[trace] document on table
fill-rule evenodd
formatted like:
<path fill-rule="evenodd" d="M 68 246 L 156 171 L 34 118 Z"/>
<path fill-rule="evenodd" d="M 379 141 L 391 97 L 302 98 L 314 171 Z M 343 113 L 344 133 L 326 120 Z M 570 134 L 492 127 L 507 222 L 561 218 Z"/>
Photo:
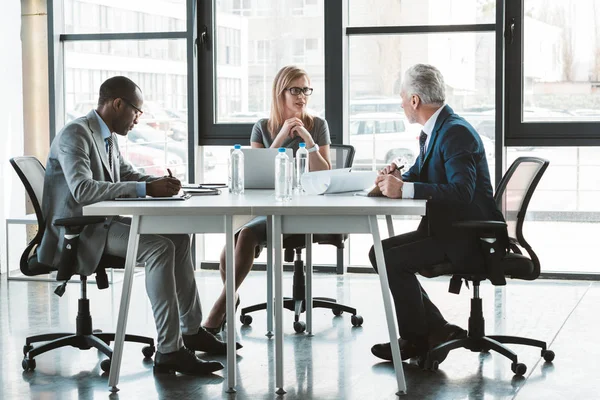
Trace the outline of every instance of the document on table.
<path fill-rule="evenodd" d="M 115 200 L 120 201 L 180 201 L 189 199 L 192 196 L 189 194 L 183 193 L 185 194 L 178 194 L 173 196 L 167 197 L 153 197 L 149 196 L 138 198 L 139 197 L 116 198 L 115 199 Z"/>
<path fill-rule="evenodd" d="M 310 172 L 303 174 L 301 179 L 302 187 L 308 194 L 329 194 L 351 192 L 360 191 L 372 186 L 378 173 L 374 171 L 353 171 L 349 168 L 345 169 L 340 169 L 321 171 Z"/>

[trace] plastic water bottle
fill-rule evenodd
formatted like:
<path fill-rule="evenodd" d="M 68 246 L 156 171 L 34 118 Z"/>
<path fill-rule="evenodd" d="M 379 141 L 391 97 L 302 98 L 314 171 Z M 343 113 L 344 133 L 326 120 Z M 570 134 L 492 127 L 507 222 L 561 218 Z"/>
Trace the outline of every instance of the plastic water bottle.
<path fill-rule="evenodd" d="M 230 169 L 229 174 L 230 178 L 229 187 L 232 194 L 238 195 L 244 193 L 244 155 L 241 149 L 241 145 L 236 144 L 233 151 L 230 156 Z"/>
<path fill-rule="evenodd" d="M 286 149 L 282 147 L 278 149 L 278 154 L 275 159 L 275 196 L 277 201 L 286 201 L 291 199 L 291 182 L 289 178 L 291 177 L 290 169 L 291 165 L 289 158 L 285 153 Z"/>
<path fill-rule="evenodd" d="M 296 154 L 296 181 L 299 194 L 303 192 L 301 181 L 301 178 L 304 173 L 309 172 L 309 154 L 306 148 L 306 143 L 303 142 L 299 144 L 299 148 Z"/>

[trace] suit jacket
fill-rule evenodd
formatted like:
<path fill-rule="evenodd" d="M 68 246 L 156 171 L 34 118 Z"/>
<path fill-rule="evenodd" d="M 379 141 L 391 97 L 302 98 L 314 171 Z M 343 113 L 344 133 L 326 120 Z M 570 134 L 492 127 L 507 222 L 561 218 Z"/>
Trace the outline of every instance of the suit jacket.
<path fill-rule="evenodd" d="M 495 202 L 484 147 L 480 137 L 472 126 L 446 105 L 439 114 L 432 132 L 422 167 L 418 160 L 403 176 L 403 181 L 414 182 L 414 199 L 428 199 L 426 216 L 421 223 L 420 229 L 429 229 L 430 235 L 437 237 L 454 265 L 459 266 L 471 264 L 474 253 L 480 251 L 478 238 L 461 229 L 452 227 L 453 222 L 465 220 L 489 220 L 504 221 L 503 217 Z"/>
<path fill-rule="evenodd" d="M 41 243 L 37 251 L 38 258 L 42 263 L 58 267 L 63 248 L 64 236 L 64 228 L 53 226 L 55 219 L 82 216 L 82 206 L 119 197 L 137 197 L 137 181 L 151 181 L 157 178 L 138 173 L 121 155 L 117 141 L 113 133 L 113 169 L 111 170 L 104 141 L 98 121 L 93 111 L 69 123 L 59 132 L 52 142 L 45 172 L 42 209 L 46 224 Z M 80 235 L 75 274 L 91 275 L 97 267 L 104 250 L 109 226 L 113 219 L 109 217 L 105 223 L 87 225 Z"/>

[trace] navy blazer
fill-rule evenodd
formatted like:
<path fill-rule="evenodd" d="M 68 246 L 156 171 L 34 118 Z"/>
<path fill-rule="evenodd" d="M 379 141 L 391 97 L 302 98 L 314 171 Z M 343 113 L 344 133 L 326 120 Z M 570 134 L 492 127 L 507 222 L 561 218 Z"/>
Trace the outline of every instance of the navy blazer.
<path fill-rule="evenodd" d="M 468 234 L 463 230 L 452 227 L 453 222 L 465 220 L 489 220 L 504 221 L 503 217 L 495 203 L 484 146 L 480 137 L 471 125 L 446 105 L 439 114 L 432 132 L 422 167 L 419 162 L 420 156 L 415 163 L 403 176 L 404 181 L 414 183 L 414 199 L 428 199 L 426 216 L 419 229 L 429 229 L 430 235 L 437 237 L 454 265 L 469 264 L 474 252 L 479 252 L 478 238 Z"/>

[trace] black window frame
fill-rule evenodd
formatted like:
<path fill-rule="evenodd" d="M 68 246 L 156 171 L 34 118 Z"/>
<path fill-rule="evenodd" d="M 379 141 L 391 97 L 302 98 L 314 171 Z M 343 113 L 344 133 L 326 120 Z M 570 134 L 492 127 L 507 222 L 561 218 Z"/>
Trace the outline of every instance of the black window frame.
<path fill-rule="evenodd" d="M 504 101 L 505 113 L 505 143 L 506 147 L 533 146 L 556 146 L 565 147 L 600 146 L 600 122 L 582 122 L 558 121 L 540 122 L 536 121 L 522 122 L 523 99 L 524 27 L 524 0 L 506 0 L 505 28 L 505 60 L 504 69 L 506 76 L 505 97 Z"/>
<path fill-rule="evenodd" d="M 198 98 L 197 106 L 198 120 L 198 142 L 199 146 L 208 145 L 232 145 L 238 143 L 249 143 L 253 123 L 217 123 L 215 119 L 216 92 L 214 62 L 216 57 L 215 48 L 215 0 L 206 0 L 199 5 L 197 16 L 197 72 L 198 76 L 196 89 Z M 328 0 L 323 2 L 324 12 L 324 77 L 325 117 L 329 125 L 331 141 L 336 144 L 341 144 L 343 139 L 343 98 L 342 94 L 343 74 L 343 59 L 338 55 L 343 54 L 343 4 L 345 0 Z"/>

